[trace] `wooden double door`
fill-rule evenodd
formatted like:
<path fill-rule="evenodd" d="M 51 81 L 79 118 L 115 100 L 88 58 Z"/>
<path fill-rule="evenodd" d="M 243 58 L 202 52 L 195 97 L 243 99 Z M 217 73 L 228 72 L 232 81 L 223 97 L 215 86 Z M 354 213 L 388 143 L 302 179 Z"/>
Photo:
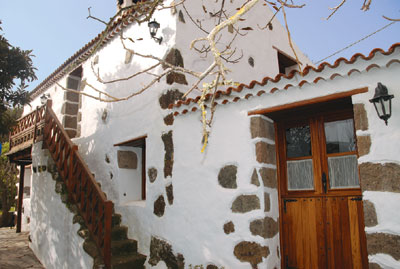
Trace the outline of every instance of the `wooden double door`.
<path fill-rule="evenodd" d="M 282 264 L 284 268 L 368 268 L 362 200 L 357 162 L 358 158 L 352 111 L 353 109 L 334 113 L 309 113 L 307 117 L 294 117 L 277 122 L 278 169 L 280 193 L 281 241 Z"/>

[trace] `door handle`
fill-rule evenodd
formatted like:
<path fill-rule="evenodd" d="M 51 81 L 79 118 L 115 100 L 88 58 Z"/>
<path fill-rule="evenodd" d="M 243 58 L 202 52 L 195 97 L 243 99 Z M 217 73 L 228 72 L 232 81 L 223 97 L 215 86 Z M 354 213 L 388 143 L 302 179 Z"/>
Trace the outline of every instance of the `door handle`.
<path fill-rule="evenodd" d="M 327 193 L 327 180 L 325 172 L 323 172 L 322 175 L 322 184 L 324 192 L 325 193 Z"/>

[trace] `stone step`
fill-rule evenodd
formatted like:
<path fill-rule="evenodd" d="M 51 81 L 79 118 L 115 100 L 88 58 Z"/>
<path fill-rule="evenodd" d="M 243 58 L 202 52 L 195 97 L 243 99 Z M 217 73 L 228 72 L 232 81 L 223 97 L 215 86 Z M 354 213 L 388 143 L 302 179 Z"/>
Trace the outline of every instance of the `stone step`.
<path fill-rule="evenodd" d="M 112 227 L 114 227 L 120 225 L 121 223 L 122 216 L 119 214 L 114 213 L 112 216 Z"/>
<path fill-rule="evenodd" d="M 114 226 L 116 227 L 112 227 L 111 234 L 111 241 L 123 240 L 127 239 L 127 233 L 128 227 L 124 226 Z"/>
<path fill-rule="evenodd" d="M 114 241 L 111 242 L 111 251 L 113 256 L 122 255 L 126 255 L 134 253 L 138 252 L 137 251 L 137 240 L 127 239 L 126 240 L 122 240 Z"/>
<path fill-rule="evenodd" d="M 145 268 L 144 265 L 145 260 L 146 262 L 146 256 L 145 256 L 141 254 L 129 254 L 131 255 L 120 256 L 116 256 L 112 257 L 112 268 L 115 269 L 136 269 Z"/>

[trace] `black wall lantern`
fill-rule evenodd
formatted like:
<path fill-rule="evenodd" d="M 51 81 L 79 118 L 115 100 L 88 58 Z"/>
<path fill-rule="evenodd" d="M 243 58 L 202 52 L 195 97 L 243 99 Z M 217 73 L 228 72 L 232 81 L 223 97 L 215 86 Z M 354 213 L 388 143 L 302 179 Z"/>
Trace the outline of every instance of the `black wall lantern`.
<path fill-rule="evenodd" d="M 391 101 L 394 97 L 394 95 L 390 95 L 389 96 L 387 87 L 382 84 L 378 81 L 378 85 L 375 90 L 375 94 L 373 98 L 369 100 L 372 104 L 373 103 L 377 113 L 379 117 L 380 118 L 385 121 L 386 126 L 388 120 L 391 116 L 392 109 L 391 108 Z"/>
<path fill-rule="evenodd" d="M 162 37 L 157 38 L 156 36 L 157 32 L 160 27 L 160 25 L 154 18 L 152 22 L 151 20 L 148 24 L 149 29 L 151 37 L 160 44 L 162 44 L 161 43 L 163 39 Z"/>
<path fill-rule="evenodd" d="M 44 92 L 40 98 L 40 101 L 43 106 L 46 102 L 47 100 L 48 99 L 50 98 L 50 94 L 44 94 Z"/>

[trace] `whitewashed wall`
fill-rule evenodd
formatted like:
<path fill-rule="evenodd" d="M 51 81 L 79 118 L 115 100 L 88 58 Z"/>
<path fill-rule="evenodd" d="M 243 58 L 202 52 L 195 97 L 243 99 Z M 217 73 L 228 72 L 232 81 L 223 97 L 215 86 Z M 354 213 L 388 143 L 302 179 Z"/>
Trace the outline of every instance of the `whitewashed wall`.
<path fill-rule="evenodd" d="M 161 109 L 158 99 L 168 89 L 178 89 L 182 92 L 188 90 L 193 79 L 187 76 L 189 86 L 179 84 L 167 85 L 164 78 L 138 97 L 120 103 L 106 103 L 82 96 L 82 116 L 80 137 L 72 140 L 79 146 L 79 150 L 109 198 L 115 203 L 116 211 L 123 214 L 122 223 L 129 227 L 129 237 L 139 241 L 139 252 L 149 256 L 151 236 L 159 237 L 172 245 L 174 253 L 181 253 L 185 258 L 186 267 L 211 263 L 228 268 L 248 268 L 250 264 L 240 262 L 232 254 L 234 246 L 245 238 L 263 244 L 265 239 L 251 236 L 247 221 L 265 216 L 262 210 L 246 213 L 245 217 L 231 212 L 232 201 L 240 193 L 256 194 L 262 200 L 263 191 L 249 184 L 255 156 L 253 143 L 250 139 L 249 122 L 247 115 L 248 105 L 240 104 L 218 108 L 207 152 L 201 155 L 201 129 L 199 113 L 177 118 L 174 126 L 166 126 L 162 120 L 170 111 Z M 243 48 L 243 58 L 237 65 L 227 65 L 234 71 L 228 75 L 235 81 L 247 83 L 254 79 L 260 79 L 265 76 L 275 76 L 278 72 L 277 54 L 274 45 L 292 56 L 282 27 L 274 20 L 274 30 L 259 31 L 256 23 L 263 25 L 265 18 L 263 11 L 272 16 L 272 12 L 262 6 L 247 15 L 243 27 L 250 26 L 254 29 L 244 38 L 238 37 L 234 47 Z M 147 24 L 129 26 L 124 33 L 137 39 L 144 38 L 128 46 L 136 51 L 163 58 L 170 48 L 178 48 L 184 59 L 185 67 L 201 72 L 212 59 L 200 60 L 197 53 L 189 50 L 190 41 L 199 36 L 200 32 L 185 15 L 186 24 L 178 21 L 179 8 L 175 16 L 168 10 L 157 11 L 155 17 L 161 25 L 158 35 L 163 35 L 161 46 L 149 37 Z M 44 264 L 56 263 L 54 253 L 43 253 L 43 249 L 51 249 L 57 252 L 62 248 L 68 254 L 67 247 L 56 243 L 57 237 L 64 238 L 77 235 L 74 226 L 65 226 L 59 222 L 71 223 L 69 214 L 60 217 L 60 208 L 65 208 L 63 204 L 54 201 L 50 207 L 43 204 L 56 199 L 50 191 L 42 196 L 36 195 L 48 189 L 39 180 L 49 183 L 50 175 L 33 178 L 32 199 L 32 218 L 31 229 L 34 241 L 32 247 Z M 98 55 L 98 64 L 94 66 L 104 80 L 124 77 L 151 65 L 151 61 L 134 56 L 130 64 L 124 63 L 126 54 L 117 36 L 83 65 L 83 78 L 99 89 L 118 97 L 124 97 L 140 89 L 151 76 L 146 76 L 138 80 L 105 85 L 98 82 L 91 69 L 92 60 Z M 137 187 L 117 165 L 117 144 L 146 134 L 146 166 L 158 169 L 158 178 L 153 184 L 147 179 L 146 201 L 136 201 Z M 225 164 L 238 164 L 238 190 L 223 190 L 217 183 L 218 170 Z M 161 134 L 173 129 L 174 161 L 173 175 L 165 179 L 163 175 L 164 159 L 164 147 Z M 166 196 L 166 186 L 173 183 L 174 201 L 172 205 L 167 204 L 163 218 L 153 214 L 154 202 L 160 195 Z M 45 92 L 50 94 L 53 101 L 53 110 L 60 116 L 64 91 L 56 86 L 52 86 Z M 280 266 L 277 251 L 279 237 L 275 236 L 270 245 L 271 254 L 261 265 Z M 78 252 L 80 242 L 72 247 L 74 252 L 56 262 L 59 268 L 72 261 L 70 257 L 82 256 L 78 261 L 87 265 L 86 255 Z M 188 1 L 186 5 L 193 15 L 203 17 L 199 1 Z M 222 227 L 228 220 L 234 220 L 236 232 L 228 237 Z M 277 192 L 272 198 L 270 215 L 276 219 L 278 209 Z M 46 227 L 55 232 L 45 240 L 40 236 Z M 34 151 L 35 163 L 40 162 L 42 157 L 36 145 Z M 251 67 L 247 61 L 251 55 L 255 61 L 255 68 Z M 83 92 L 99 96 L 96 92 L 86 87 Z M 307 59 L 299 52 L 301 62 L 308 63 Z M 40 103 L 37 97 L 32 103 L 35 108 Z M 231 7 L 236 8 L 241 4 L 235 0 Z M 107 117 L 103 122 L 102 115 L 106 109 Z M 65 85 L 65 77 L 58 83 Z M 59 231 L 52 230 L 54 226 L 60 227 Z M 51 219 L 44 218 L 45 211 Z M 159 262 L 158 267 L 163 267 L 163 262 Z M 249 43 L 250 38 L 258 41 Z M 162 72 L 161 66 L 156 72 Z"/>
<path fill-rule="evenodd" d="M 30 235 L 32 241 L 29 245 L 33 251 L 45 268 L 50 269 L 92 268 L 93 264 L 93 259 L 83 249 L 83 239 L 77 235 L 79 224 L 73 224 L 73 215 L 62 202 L 59 194 L 55 192 L 55 180 L 53 180 L 51 174 L 47 172 L 41 172 L 33 173 L 32 179 L 31 200 L 31 212 Z M 47 166 L 47 161 L 48 157 L 42 149 L 42 142 L 33 145 L 32 154 L 33 166 Z"/>

